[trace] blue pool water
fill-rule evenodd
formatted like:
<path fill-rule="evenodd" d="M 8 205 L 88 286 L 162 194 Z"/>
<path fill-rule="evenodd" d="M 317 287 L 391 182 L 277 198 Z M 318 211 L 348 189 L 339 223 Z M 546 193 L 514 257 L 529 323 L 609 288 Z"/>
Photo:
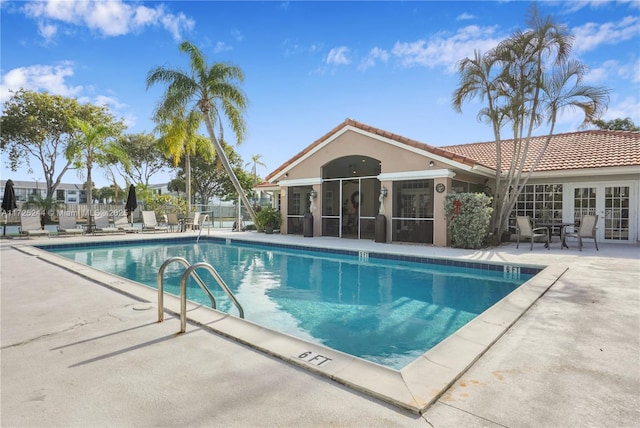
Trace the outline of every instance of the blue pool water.
<path fill-rule="evenodd" d="M 463 262 L 454 262 L 457 266 L 410 261 L 396 256 L 377 257 L 372 253 L 365 261 L 357 254 L 330 253 L 311 250 L 204 239 L 199 243 L 189 242 L 142 244 L 138 242 L 109 246 L 58 248 L 50 246 L 46 249 L 76 261 L 153 287 L 157 287 L 157 271 L 169 257 L 181 256 L 193 263 L 204 261 L 214 266 L 244 308 L 245 318 L 266 327 L 339 350 L 388 367 L 400 369 L 443 340 L 533 276 L 534 272 L 520 273 L 516 279 L 508 278 L 500 266 L 472 264 L 478 267 L 465 267 Z M 218 309 L 236 315 L 237 311 L 206 270 L 197 271 L 211 289 L 218 302 Z M 173 262 L 165 271 L 165 291 L 179 296 L 179 282 L 185 267 Z M 188 280 L 188 298 L 208 306 L 210 301 L 193 280 Z"/>

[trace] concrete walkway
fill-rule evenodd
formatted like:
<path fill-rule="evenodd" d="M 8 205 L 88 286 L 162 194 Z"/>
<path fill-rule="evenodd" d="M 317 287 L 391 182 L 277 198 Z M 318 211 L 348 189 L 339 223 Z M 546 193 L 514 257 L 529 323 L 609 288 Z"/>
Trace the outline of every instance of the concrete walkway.
<path fill-rule="evenodd" d="M 228 232 L 229 237 L 318 245 L 469 259 L 536 264 L 564 263 L 570 270 L 422 416 L 403 411 L 240 344 L 189 325 L 185 334 L 176 336 L 179 321 L 171 317 L 161 324 L 155 323 L 156 304 L 140 302 L 12 248 L 16 244 L 72 242 L 76 237 L 0 241 L 1 353 L 1 427 L 109 427 L 178 426 L 247 427 L 257 426 L 448 427 L 500 426 L 519 427 L 565 427 L 569 426 L 630 427 L 640 423 L 640 247 L 627 245 L 601 245 L 598 253 L 589 243 L 581 254 L 576 248 L 561 251 L 557 242 L 552 249 L 506 246 L 490 251 L 472 251 L 345 240 Z M 89 237 L 93 240 L 112 240 L 118 237 Z"/>

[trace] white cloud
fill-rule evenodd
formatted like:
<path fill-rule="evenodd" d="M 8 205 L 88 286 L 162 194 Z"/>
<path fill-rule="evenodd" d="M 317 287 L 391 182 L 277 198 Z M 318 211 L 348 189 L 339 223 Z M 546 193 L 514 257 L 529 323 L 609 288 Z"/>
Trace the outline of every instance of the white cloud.
<path fill-rule="evenodd" d="M 640 124 L 640 100 L 636 97 L 625 97 L 624 99 L 618 100 L 612 100 L 607 111 L 603 116 L 603 120 L 613 120 L 617 118 L 623 118 L 630 117 L 636 125 Z"/>
<path fill-rule="evenodd" d="M 56 34 L 58 29 L 56 25 L 44 23 L 39 23 L 38 27 L 39 33 L 46 41 L 53 39 Z"/>
<path fill-rule="evenodd" d="M 602 24 L 591 23 L 587 23 L 581 26 L 573 28 L 572 31 L 575 37 L 574 48 L 578 52 L 584 52 L 592 50 L 603 44 L 615 44 L 619 42 L 631 39 L 637 36 L 640 31 L 640 17 L 636 16 L 629 16 L 617 22 L 610 22 Z"/>
<path fill-rule="evenodd" d="M 381 61 L 385 63 L 388 61 L 390 55 L 388 51 L 377 47 L 374 47 L 369 53 L 369 54 L 361 63 L 358 68 L 359 70 L 364 71 L 374 66 L 377 61 Z"/>
<path fill-rule="evenodd" d="M 218 41 L 213 48 L 214 53 L 220 53 L 218 52 L 228 51 L 233 49 L 232 47 L 224 43 L 225 42 Z"/>
<path fill-rule="evenodd" d="M 465 20 L 470 20 L 475 19 L 475 16 L 467 13 L 462 13 L 456 17 L 456 20 L 460 21 Z"/>
<path fill-rule="evenodd" d="M 239 42 L 243 41 L 244 37 L 242 33 L 239 30 L 235 29 L 231 31 L 231 34 L 234 39 Z"/>
<path fill-rule="evenodd" d="M 432 67 L 443 66 L 450 72 L 454 72 L 456 63 L 463 58 L 472 56 L 475 49 L 485 52 L 497 45 L 501 39 L 495 37 L 495 27 L 481 27 L 473 25 L 459 29 L 456 34 L 449 36 L 443 33 L 437 34 L 427 40 L 422 39 L 411 42 L 396 42 L 391 53 L 400 60 L 401 65 L 408 67 L 417 66 Z"/>
<path fill-rule="evenodd" d="M 609 60 L 602 63 L 599 67 L 591 69 L 584 79 L 585 83 L 592 84 L 598 84 L 604 82 L 609 79 L 619 79 L 628 80 L 633 83 L 637 83 L 640 82 L 640 59 L 636 59 L 634 63 L 628 64 L 624 64 L 617 60 Z"/>
<path fill-rule="evenodd" d="M 159 26 L 170 32 L 176 40 L 181 40 L 183 32 L 188 32 L 195 26 L 194 21 L 188 18 L 182 13 L 176 15 L 166 12 L 163 5 L 159 5 L 153 8 L 126 2 L 122 0 L 102 1 L 91 0 L 87 1 L 47 0 L 35 2 L 27 2 L 23 9 L 26 15 L 39 21 L 40 28 L 50 27 L 60 23 L 80 27 L 86 27 L 106 37 L 120 36 L 141 30 L 148 26 Z M 40 32 L 48 40 L 55 35 L 56 31 Z"/>
<path fill-rule="evenodd" d="M 326 59 L 326 63 L 332 65 L 330 64 L 337 65 L 346 65 L 350 64 L 350 60 L 349 60 L 348 56 L 350 52 L 349 48 L 345 46 L 341 46 L 336 48 L 331 49 Z"/>
<path fill-rule="evenodd" d="M 73 76 L 74 72 L 72 63 L 63 63 L 55 66 L 37 65 L 17 68 L 10 70 L 3 75 L 0 85 L 0 101 L 4 102 L 11 97 L 10 91 L 18 91 L 20 88 L 35 91 L 45 91 L 57 95 L 61 95 L 67 97 L 75 97 L 83 90 L 83 86 L 70 86 L 64 81 L 68 77 Z"/>

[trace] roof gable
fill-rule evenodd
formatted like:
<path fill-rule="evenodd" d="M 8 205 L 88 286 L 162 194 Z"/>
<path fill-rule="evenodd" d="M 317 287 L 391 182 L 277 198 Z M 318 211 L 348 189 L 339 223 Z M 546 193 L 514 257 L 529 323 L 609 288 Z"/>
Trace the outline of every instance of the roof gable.
<path fill-rule="evenodd" d="M 436 155 L 449 160 L 471 167 L 476 165 L 475 161 L 463 155 L 451 152 L 435 147 L 377 128 L 347 118 L 340 124 L 287 161 L 266 177 L 265 181 L 270 181 L 280 175 L 312 154 L 323 146 L 348 130 L 354 130 L 365 134 L 377 139 L 402 147 Z"/>

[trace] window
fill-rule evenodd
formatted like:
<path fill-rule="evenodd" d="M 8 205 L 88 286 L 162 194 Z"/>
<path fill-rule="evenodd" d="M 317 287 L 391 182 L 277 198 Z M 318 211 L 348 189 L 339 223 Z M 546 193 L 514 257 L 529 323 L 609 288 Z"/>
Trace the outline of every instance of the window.
<path fill-rule="evenodd" d="M 544 222 L 562 222 L 563 196 L 563 188 L 562 184 L 542 184 L 540 185 L 526 185 L 519 196 L 509 219 L 510 229 L 515 232 L 515 217 L 522 215 L 529 216 L 533 221 Z"/>
<path fill-rule="evenodd" d="M 482 186 L 481 184 L 465 182 L 457 180 L 452 180 L 451 191 L 459 193 L 477 193 L 482 192 Z"/>

